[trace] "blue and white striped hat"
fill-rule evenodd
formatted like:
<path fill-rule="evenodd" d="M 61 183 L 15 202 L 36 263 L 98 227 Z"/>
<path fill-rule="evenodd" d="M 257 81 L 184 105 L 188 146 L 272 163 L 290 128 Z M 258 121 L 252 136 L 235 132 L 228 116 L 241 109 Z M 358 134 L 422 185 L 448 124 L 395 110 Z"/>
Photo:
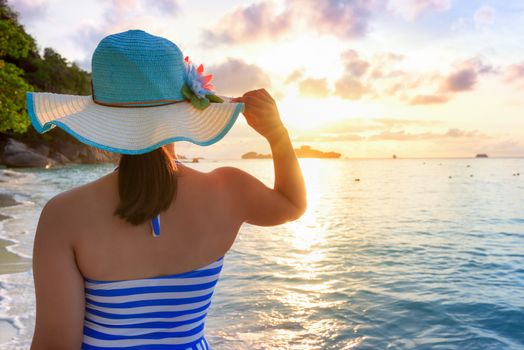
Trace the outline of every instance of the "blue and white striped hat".
<path fill-rule="evenodd" d="M 107 36 L 98 45 L 92 57 L 92 96 L 84 96 L 27 92 L 27 109 L 33 125 L 38 132 L 43 133 L 57 126 L 63 129 L 82 142 L 107 151 L 128 154 L 142 154 L 153 150 L 165 144 L 177 141 L 188 141 L 205 147 L 218 141 L 230 130 L 243 108 L 243 104 L 230 102 L 230 98 L 216 95 L 210 89 L 210 76 L 203 76 L 203 67 L 195 68 L 189 61 L 185 60 L 181 51 L 174 43 L 164 38 L 151 35 L 141 30 L 132 30 Z"/>

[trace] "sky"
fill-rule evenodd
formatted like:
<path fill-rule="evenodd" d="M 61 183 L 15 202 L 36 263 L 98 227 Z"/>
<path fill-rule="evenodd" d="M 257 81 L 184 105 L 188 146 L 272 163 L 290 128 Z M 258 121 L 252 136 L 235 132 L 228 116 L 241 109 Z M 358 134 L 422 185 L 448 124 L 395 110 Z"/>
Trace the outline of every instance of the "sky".
<path fill-rule="evenodd" d="M 394 153 L 400 158 L 452 157 L 471 157 L 478 153 L 486 153 L 491 157 L 524 157 L 524 8 L 523 0 L 264 0 L 258 1 L 216 0 L 7 0 L 20 15 L 20 21 L 41 47 L 52 47 L 69 60 L 90 71 L 91 56 L 98 42 L 106 35 L 132 29 L 139 29 L 170 39 L 195 63 L 203 63 L 207 72 L 213 74 L 217 94 L 239 96 L 250 89 L 265 88 L 276 98 L 280 113 L 296 147 L 307 145 L 326 151 L 336 151 L 348 158 L 390 158 Z M 236 158 L 248 151 L 269 153 L 268 143 L 241 119 L 221 142 L 205 148 L 182 142 L 177 144 L 177 152 L 191 157 L 220 158 Z"/>

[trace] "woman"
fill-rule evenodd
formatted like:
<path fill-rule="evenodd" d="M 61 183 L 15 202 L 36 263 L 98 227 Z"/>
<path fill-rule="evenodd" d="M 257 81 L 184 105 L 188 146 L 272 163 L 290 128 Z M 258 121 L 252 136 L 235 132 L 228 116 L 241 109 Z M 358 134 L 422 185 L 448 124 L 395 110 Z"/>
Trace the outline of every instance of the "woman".
<path fill-rule="evenodd" d="M 93 54 L 93 98 L 28 93 L 28 110 L 36 130 L 44 132 L 55 126 L 60 126 L 83 142 L 97 147 L 122 153 L 119 168 L 95 181 L 57 195 L 46 204 L 41 214 L 35 238 L 33 265 L 37 305 L 35 332 L 31 349 L 209 349 L 203 331 L 205 318 L 224 259 L 243 222 L 264 226 L 278 225 L 300 217 L 307 207 L 303 178 L 287 132 L 280 119 L 276 104 L 264 89 L 247 92 L 241 97 L 229 100 L 214 95 L 209 76 L 203 76 L 203 67 L 194 67 L 187 58 L 183 63 L 178 48 L 167 40 L 139 31 L 130 31 L 105 37 Z M 172 141 L 185 140 L 204 145 L 218 141 L 229 130 L 241 109 L 249 124 L 268 141 L 272 151 L 275 171 L 274 189 L 270 189 L 249 174 L 232 167 L 219 168 L 209 173 L 200 172 L 173 161 L 169 148 Z"/>

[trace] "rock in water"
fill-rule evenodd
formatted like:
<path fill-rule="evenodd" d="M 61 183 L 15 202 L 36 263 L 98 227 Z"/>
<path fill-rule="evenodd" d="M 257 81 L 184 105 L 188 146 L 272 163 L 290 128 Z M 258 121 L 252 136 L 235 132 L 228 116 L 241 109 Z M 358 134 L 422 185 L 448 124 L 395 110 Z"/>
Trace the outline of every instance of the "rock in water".
<path fill-rule="evenodd" d="M 21 203 L 17 201 L 11 196 L 7 194 L 1 193 L 0 194 L 0 207 L 7 207 L 16 205 Z"/>
<path fill-rule="evenodd" d="M 10 138 L 4 148 L 3 157 L 3 162 L 6 166 L 13 167 L 48 167 L 51 163 L 49 159 L 45 156 L 28 147 L 28 146 L 21 142 L 16 141 Z"/>

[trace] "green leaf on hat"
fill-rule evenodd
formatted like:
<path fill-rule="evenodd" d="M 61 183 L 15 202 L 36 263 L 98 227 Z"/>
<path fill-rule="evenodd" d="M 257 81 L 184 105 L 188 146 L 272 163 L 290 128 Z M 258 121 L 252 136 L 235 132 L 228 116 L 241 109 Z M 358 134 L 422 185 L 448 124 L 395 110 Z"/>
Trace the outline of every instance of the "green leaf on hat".
<path fill-rule="evenodd" d="M 201 98 L 198 98 L 198 97 L 194 95 L 190 100 L 191 104 L 196 108 L 200 110 L 203 110 L 207 108 L 210 104 L 210 103 L 209 99 L 205 97 Z"/>
<path fill-rule="evenodd" d="M 187 84 L 184 84 L 181 91 L 183 95 L 186 99 L 190 100 L 195 96 L 193 92 L 191 90 Z"/>
<path fill-rule="evenodd" d="M 206 98 L 210 100 L 210 102 L 217 103 L 223 103 L 224 101 L 223 99 L 216 95 L 212 94 L 208 94 L 207 93 Z"/>

